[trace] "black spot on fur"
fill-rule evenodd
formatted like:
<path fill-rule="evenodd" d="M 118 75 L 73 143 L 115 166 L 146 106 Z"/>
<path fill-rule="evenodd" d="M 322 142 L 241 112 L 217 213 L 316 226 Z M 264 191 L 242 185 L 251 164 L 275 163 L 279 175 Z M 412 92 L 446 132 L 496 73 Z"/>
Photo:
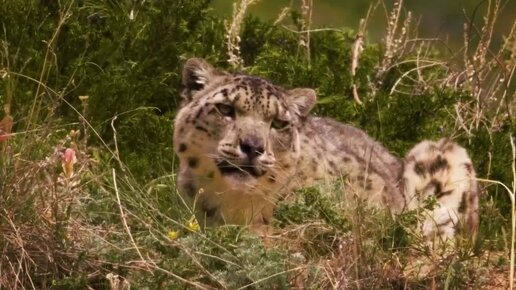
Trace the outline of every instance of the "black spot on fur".
<path fill-rule="evenodd" d="M 424 176 L 426 173 L 426 168 L 424 163 L 422 162 L 416 162 L 414 166 L 414 170 L 417 175 Z"/>
<path fill-rule="evenodd" d="M 471 174 L 473 173 L 473 165 L 470 163 L 464 163 L 463 165 L 468 173 Z"/>
<path fill-rule="evenodd" d="M 342 160 L 344 163 L 348 163 L 351 162 L 351 158 L 346 156 L 345 155 L 342 159 Z"/>
<path fill-rule="evenodd" d="M 316 159 L 312 159 L 311 162 L 312 169 L 315 173 L 317 170 L 317 161 Z"/>
<path fill-rule="evenodd" d="M 187 150 L 187 148 L 186 144 L 182 143 L 180 143 L 179 148 L 179 152 L 183 152 Z"/>
<path fill-rule="evenodd" d="M 329 167 L 330 165 L 331 169 L 336 170 L 337 166 L 336 165 L 333 161 L 329 161 Z"/>
<path fill-rule="evenodd" d="M 435 179 L 432 179 L 429 184 L 428 186 L 430 186 L 434 188 L 434 193 L 438 199 L 442 191 L 442 183 Z"/>
<path fill-rule="evenodd" d="M 199 162 L 198 158 L 194 157 L 189 157 L 187 158 L 188 166 L 191 168 L 195 168 L 197 167 Z"/>
<path fill-rule="evenodd" d="M 237 94 L 234 98 L 233 102 L 235 102 L 235 103 L 239 101 L 241 99 L 242 95 L 241 94 Z"/>
<path fill-rule="evenodd" d="M 207 201 L 204 201 L 202 204 L 202 209 L 205 213 L 207 218 L 208 217 L 213 217 L 217 211 L 218 210 L 217 206 L 210 205 Z"/>
<path fill-rule="evenodd" d="M 460 204 L 459 205 L 458 212 L 461 213 L 465 213 L 467 211 L 468 207 L 467 201 L 466 198 L 467 196 L 467 192 L 463 192 Z"/>
<path fill-rule="evenodd" d="M 438 155 L 435 161 L 431 163 L 429 170 L 431 175 L 441 170 L 447 169 L 449 166 L 449 165 L 446 159 L 445 159 L 440 155 Z"/>
<path fill-rule="evenodd" d="M 208 171 L 207 178 L 211 178 L 209 179 L 213 178 L 215 173 L 213 172 L 215 171 L 210 171 L 209 173 Z"/>
<path fill-rule="evenodd" d="M 200 118 L 200 116 L 203 112 L 203 109 L 199 109 L 196 114 L 195 118 L 196 120 Z"/>
<path fill-rule="evenodd" d="M 197 193 L 197 189 L 193 182 L 186 182 L 182 187 L 183 190 L 185 194 L 187 194 L 190 198 L 194 198 Z"/>
<path fill-rule="evenodd" d="M 372 190 L 372 180 L 368 178 L 368 179 L 365 180 L 365 189 L 368 190 Z"/>
<path fill-rule="evenodd" d="M 468 196 L 469 196 L 468 200 L 468 204 L 474 204 L 478 203 L 478 193 L 476 192 L 469 192 Z"/>
<path fill-rule="evenodd" d="M 431 185 L 434 189 L 434 193 L 437 199 L 450 194 L 454 191 L 451 191 L 453 190 L 443 191 L 443 186 L 441 182 L 435 179 L 432 179 L 429 184 L 430 187 Z"/>
<path fill-rule="evenodd" d="M 441 150 L 445 152 L 450 151 L 451 151 L 455 148 L 455 144 L 454 143 L 450 141 L 448 141 L 444 142 L 441 146 Z"/>
<path fill-rule="evenodd" d="M 436 194 L 436 198 L 440 198 L 444 196 L 449 195 L 453 192 L 453 190 L 450 190 L 446 191 L 441 191 L 440 193 Z"/>
<path fill-rule="evenodd" d="M 196 128 L 195 129 L 202 131 L 208 134 L 209 135 L 210 135 L 209 130 L 206 128 L 198 125 L 194 127 Z"/>
<path fill-rule="evenodd" d="M 387 198 L 385 194 L 382 194 L 381 198 L 382 200 L 382 204 L 389 204 Z"/>

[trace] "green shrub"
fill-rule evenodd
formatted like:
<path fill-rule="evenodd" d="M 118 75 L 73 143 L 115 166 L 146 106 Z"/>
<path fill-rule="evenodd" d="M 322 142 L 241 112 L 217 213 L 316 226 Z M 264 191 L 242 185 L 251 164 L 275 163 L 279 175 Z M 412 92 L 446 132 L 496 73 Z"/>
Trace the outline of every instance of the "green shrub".
<path fill-rule="evenodd" d="M 398 288 L 426 289 L 432 285 L 438 288 L 480 288 L 489 284 L 488 275 L 502 273 L 507 265 L 508 217 L 511 211 L 506 192 L 496 185 L 483 188 L 479 241 L 473 245 L 466 245 L 441 260 L 432 260 L 433 273 L 425 278 L 411 277 L 404 272 L 413 260 L 430 258 L 414 231 L 419 217 L 415 212 L 407 212 L 395 218 L 385 211 L 367 208 L 361 201 L 344 200 L 345 184 L 339 183 L 300 190 L 292 199 L 278 204 L 271 238 L 261 238 L 242 227 L 226 226 L 199 232 L 191 211 L 176 191 L 176 167 L 172 145 L 172 122 L 179 105 L 181 66 L 188 57 L 203 57 L 216 66 L 228 69 L 225 43 L 226 21 L 211 13 L 209 0 L 181 1 L 59 1 L 1 1 L 0 102 L 5 114 L 13 115 L 15 136 L 0 143 L 0 247 L 4 254 L 0 262 L 0 288 L 40 288 L 44 289 L 109 288 L 114 280 L 129 283 L 135 288 L 186 289 L 190 287 L 269 289 L 309 288 L 324 289 L 340 286 L 359 289 Z M 357 32 L 347 28 L 329 29 L 310 33 L 310 48 L 300 44 L 301 35 L 289 29 L 302 29 L 303 15 L 293 10 L 287 29 L 251 16 L 246 17 L 241 28 L 241 55 L 246 73 L 262 76 L 285 88 L 308 87 L 316 89 L 319 103 L 313 114 L 328 116 L 361 127 L 400 158 L 420 140 L 452 136 L 469 150 L 479 177 L 493 179 L 508 185 L 512 182 L 510 137 L 516 129 L 508 108 L 512 99 L 483 100 L 478 104 L 474 92 L 478 87 L 460 78 L 461 86 L 450 86 L 445 79 L 450 75 L 467 73 L 456 71 L 457 63 L 447 63 L 447 53 L 430 46 L 423 58 L 416 49 L 399 52 L 394 63 L 384 64 L 387 47 L 383 44 L 365 42 L 355 76 L 349 71 Z M 75 148 L 79 158 L 70 183 L 63 178 L 62 155 L 65 148 Z M 510 65 L 511 54 L 507 51 L 496 61 Z M 353 84 L 362 101 L 361 105 L 353 100 Z M 471 117 L 476 105 L 482 106 L 481 116 Z M 463 110 L 466 120 L 457 119 L 457 110 Z M 514 91 L 507 80 L 507 95 Z M 422 59 L 432 65 L 419 67 Z"/>

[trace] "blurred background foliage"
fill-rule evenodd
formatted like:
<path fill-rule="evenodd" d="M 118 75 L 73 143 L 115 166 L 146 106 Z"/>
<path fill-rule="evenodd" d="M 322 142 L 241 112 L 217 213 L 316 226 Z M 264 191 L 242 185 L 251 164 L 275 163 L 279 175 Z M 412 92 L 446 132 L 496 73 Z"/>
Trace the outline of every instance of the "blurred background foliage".
<path fill-rule="evenodd" d="M 457 1 L 436 0 L 432 1 L 404 1 L 404 11 L 412 11 L 418 23 L 417 30 L 420 38 L 438 38 L 445 41 L 446 45 L 455 49 L 463 46 L 464 23 L 470 21 L 482 28 L 483 18 L 489 5 L 489 0 L 461 0 Z M 313 4 L 312 20 L 313 28 L 330 27 L 358 27 L 360 19 L 366 17 L 370 7 L 375 8 L 370 16 L 371 20 L 368 26 L 367 35 L 371 41 L 378 42 L 384 36 L 388 13 L 395 1 L 374 1 L 350 0 L 346 1 L 336 0 L 315 0 Z M 250 7 L 248 12 L 264 20 L 274 21 L 285 7 L 299 7 L 303 0 L 285 0 L 271 1 L 263 0 Z M 498 24 L 495 30 L 495 43 L 500 44 L 503 34 L 507 33 L 507 28 L 513 25 L 516 11 L 516 1 L 503 1 L 503 8 L 498 17 Z M 225 17 L 231 17 L 233 0 L 212 0 L 212 6 L 216 14 Z"/>
<path fill-rule="evenodd" d="M 376 5 L 364 33 L 364 42 L 355 75 L 350 72 L 361 18 L 366 16 L 370 1 L 313 0 L 313 19 L 309 36 L 298 32 L 308 28 L 298 1 L 260 1 L 251 7 L 240 28 L 240 55 L 244 64 L 236 69 L 228 62 L 227 33 L 232 14 L 232 0 L 125 0 L 0 0 L 0 117 L 13 116 L 16 135 L 1 147 L 0 170 L 0 206 L 9 204 L 19 191 L 32 192 L 15 207 L 8 208 L 12 215 L 31 226 L 40 218 L 26 213 L 42 198 L 31 196 L 38 181 L 44 190 L 49 178 L 40 180 L 23 166 L 35 160 L 43 160 L 56 142 L 66 136 L 70 128 L 80 129 L 82 133 L 75 142 L 84 150 L 82 159 L 95 164 L 89 175 L 80 177 L 91 181 L 81 189 L 86 196 L 87 225 L 120 225 L 110 170 L 119 169 L 122 201 L 138 217 L 132 221 L 137 241 L 159 257 L 159 265 L 195 280 L 212 281 L 204 272 L 211 270 L 229 283 L 242 280 L 239 287 L 267 277 L 284 264 L 284 253 L 269 252 L 250 237 L 239 241 L 244 245 L 253 244 L 257 251 L 242 251 L 231 242 L 241 236 L 238 228 L 229 230 L 231 238 L 209 237 L 232 249 L 230 262 L 246 261 L 240 273 L 229 263 L 221 273 L 217 268 L 221 262 L 199 257 L 198 269 L 185 268 L 191 261 L 160 236 L 174 224 L 168 218 L 183 219 L 174 188 L 175 161 L 172 146 L 172 122 L 180 102 L 182 64 L 190 57 L 203 57 L 217 67 L 259 75 L 287 88 L 308 87 L 316 89 L 319 103 L 313 114 L 328 116 L 364 129 L 400 158 L 419 141 L 451 136 L 468 149 L 480 177 L 499 181 L 508 185 L 512 183 L 510 136 L 516 129 L 514 117 L 514 77 L 505 73 L 506 66 L 514 71 L 516 36 L 508 36 L 515 19 L 516 1 L 501 1 L 501 8 L 483 59 L 475 59 L 475 47 L 487 41 L 481 37 L 485 12 L 495 1 L 406 1 L 401 10 L 402 19 L 412 10 L 412 25 L 406 37 L 398 35 L 402 48 L 386 59 L 390 44 L 385 41 L 393 1 L 371 2 Z M 493 248 L 506 248 L 504 237 L 510 209 L 507 195 L 500 186 L 484 186 L 482 202 L 495 206 L 483 207 L 483 213 L 492 210 L 491 218 L 482 219 L 482 242 Z M 37 270 L 39 285 L 45 285 L 47 275 L 69 284 L 65 277 L 77 275 L 79 284 L 85 276 L 78 269 L 62 269 L 49 262 Z M 214 255 L 221 251 L 200 235 L 191 235 L 183 241 Z M 161 272 L 159 280 L 148 273 L 141 285 L 167 286 L 167 272 Z M 109 263 L 136 259 L 136 253 L 110 251 Z M 124 230 L 108 231 L 115 238 L 106 240 L 122 247 L 133 246 L 122 238 Z M 295 204 L 290 208 L 285 205 L 283 214 L 288 217 L 309 211 Z M 479 72 L 495 72 L 478 82 L 472 81 L 471 65 Z M 291 9 L 280 23 L 273 24 L 284 6 Z M 74 246 L 63 242 L 70 238 L 61 233 L 56 239 L 63 248 Z M 476 24 L 467 30 L 468 41 L 464 41 L 464 22 Z M 261 257 L 272 257 L 270 267 L 261 266 Z M 84 255 L 97 254 L 93 247 L 84 249 Z M 328 225 L 341 231 L 340 219 L 338 223 Z M 354 90 L 363 101 L 354 101 Z M 278 283 L 289 284 L 278 275 Z"/>

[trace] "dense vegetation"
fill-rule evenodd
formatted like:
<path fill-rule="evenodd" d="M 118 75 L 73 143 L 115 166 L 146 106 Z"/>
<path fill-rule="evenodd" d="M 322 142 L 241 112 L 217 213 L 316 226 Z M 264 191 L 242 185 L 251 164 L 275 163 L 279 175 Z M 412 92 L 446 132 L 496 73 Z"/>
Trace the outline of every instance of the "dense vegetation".
<path fill-rule="evenodd" d="M 361 29 L 338 28 L 311 32 L 306 8 L 290 11 L 278 25 L 249 16 L 224 20 L 211 13 L 208 0 L 184 1 L 0 0 L 1 45 L 0 56 L 0 157 L 0 289 L 129 289 L 180 289 L 187 288 L 216 289 L 361 288 L 453 288 L 508 287 L 511 203 L 503 183 L 514 192 L 514 158 L 510 140 L 515 128 L 515 108 L 516 28 L 509 29 L 501 47 L 492 50 L 490 30 L 496 20 L 495 0 L 483 27 L 469 28 L 465 43 L 469 45 L 456 54 L 438 49 L 433 41 L 416 39 L 410 17 L 395 6 L 391 12 L 384 42 L 369 44 Z M 285 87 L 311 87 L 317 90 L 319 102 L 315 112 L 361 127 L 401 158 L 419 140 L 452 136 L 469 150 L 480 178 L 490 180 L 482 183 L 481 229 L 476 243 L 457 241 L 463 246 L 438 258 L 428 253 L 410 229 L 419 217 L 410 211 L 395 219 L 383 212 L 342 200 L 341 193 L 347 189 L 338 183 L 329 188 L 310 188 L 299 192 L 295 200 L 278 205 L 275 236 L 264 239 L 248 233 L 243 227 L 228 226 L 200 231 L 190 211 L 175 190 L 175 167 L 171 124 L 179 103 L 181 64 L 191 56 L 204 57 L 216 66 L 262 76 Z M 418 258 L 434 268 L 423 278 L 410 272 L 410 266 Z M 230 54 L 238 61 L 228 62 Z"/>

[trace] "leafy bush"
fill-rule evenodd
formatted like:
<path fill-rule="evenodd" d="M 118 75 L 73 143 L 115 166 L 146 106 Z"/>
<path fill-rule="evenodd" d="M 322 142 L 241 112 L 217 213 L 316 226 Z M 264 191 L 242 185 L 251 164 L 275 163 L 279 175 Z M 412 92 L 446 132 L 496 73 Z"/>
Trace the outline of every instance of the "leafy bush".
<path fill-rule="evenodd" d="M 476 288 L 505 285 L 485 277 L 504 277 L 507 264 L 508 218 L 511 210 L 507 195 L 499 185 L 486 186 L 482 197 L 481 220 L 478 243 L 471 245 L 464 241 L 464 246 L 438 259 L 425 250 L 424 243 L 412 230 L 420 217 L 409 211 L 395 218 L 381 210 L 367 208 L 361 201 L 345 200 L 346 185 L 338 183 L 300 190 L 292 199 L 278 205 L 271 237 L 261 238 L 242 227 L 226 226 L 200 232 L 192 213 L 175 189 L 175 162 L 172 147 L 172 122 L 179 104 L 181 64 L 191 56 L 205 57 L 216 66 L 233 70 L 226 60 L 226 21 L 210 13 L 210 0 L 180 1 L 16 1 L 3 1 L 0 10 L 3 30 L 0 57 L 0 102 L 5 116 L 14 118 L 13 137 L 0 130 L 0 248 L 0 288 L 78 289 L 84 287 L 122 289 L 128 285 L 138 288 L 227 288 L 274 289 L 303 288 L 319 289 L 340 288 Z M 479 176 L 508 184 L 512 183 L 510 135 L 516 130 L 511 109 L 514 78 L 500 76 L 515 66 L 511 43 L 516 40 L 510 36 L 496 55 L 482 54 L 482 45 L 489 47 L 489 41 L 481 35 L 478 46 L 465 51 L 466 63 L 458 63 L 456 59 L 426 42 L 414 42 L 392 24 L 386 29 L 395 35 L 390 43 L 364 43 L 359 57 L 353 54 L 363 32 L 344 28 L 305 33 L 295 31 L 308 29 L 304 13 L 293 11 L 283 27 L 249 16 L 242 23 L 239 46 L 244 72 L 264 77 L 283 87 L 311 87 L 317 89 L 318 105 L 314 113 L 357 125 L 401 157 L 419 140 L 452 136 L 469 150 Z M 430 273 L 422 279 L 408 270 L 421 261 L 432 266 Z M 350 68 L 355 60 L 359 61 L 354 75 Z M 0 121 L 0 129 L 6 130 L 6 121 Z M 73 151 L 77 159 L 66 157 Z"/>

